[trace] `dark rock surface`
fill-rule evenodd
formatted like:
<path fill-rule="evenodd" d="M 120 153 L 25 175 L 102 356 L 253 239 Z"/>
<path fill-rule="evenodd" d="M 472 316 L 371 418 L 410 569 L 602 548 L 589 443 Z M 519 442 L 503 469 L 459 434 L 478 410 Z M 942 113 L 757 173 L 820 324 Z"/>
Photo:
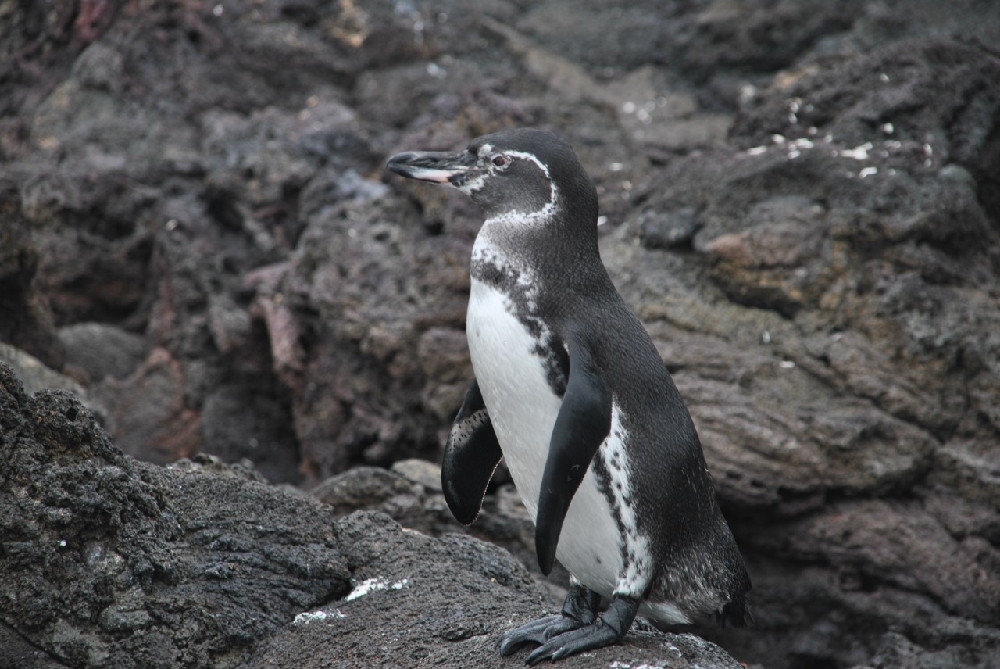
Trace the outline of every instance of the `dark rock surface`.
<path fill-rule="evenodd" d="M 214 667 L 509 666 L 494 653 L 498 637 L 508 624 L 540 613 L 545 603 L 522 564 L 497 546 L 458 533 L 436 538 L 402 527 L 385 514 L 360 511 L 343 516 L 336 509 L 298 491 L 270 486 L 253 469 L 203 456 L 164 467 L 136 461 L 116 448 L 77 399 L 65 391 L 43 391 L 30 398 L 7 365 L 0 364 L 0 638 L 0 667 Z M 691 635 L 670 635 L 640 627 L 625 647 L 605 649 L 581 661 L 577 666 L 637 665 L 677 659 L 675 666 L 739 667 L 722 649 Z M 343 494 L 345 506 L 360 499 Z"/>
<path fill-rule="evenodd" d="M 626 3 L 558 0 L 469 3 L 124 0 L 33 3 L 0 0 L 0 341 L 20 349 L 3 355 L 63 373 L 42 383 L 79 384 L 114 441 L 127 455 L 161 465 L 208 451 L 233 464 L 248 460 L 270 481 L 314 488 L 333 510 L 207 464 L 170 469 L 135 462 L 69 418 L 46 443 L 88 444 L 97 459 L 62 463 L 59 448 L 35 452 L 33 464 L 3 463 L 27 492 L 29 474 L 49 482 L 8 501 L 35 524 L 4 520 L 1 558 L 22 566 L 51 565 L 22 602 L 35 602 L 23 626 L 4 605 L 4 647 L 43 648 L 72 667 L 141 638 L 178 649 L 196 663 L 241 663 L 265 636 L 268 663 L 321 636 L 357 629 L 329 620 L 289 627 L 297 613 L 327 606 L 338 597 L 270 554 L 228 547 L 234 564 L 283 576 L 259 603 L 231 594 L 212 619 L 180 583 L 200 583 L 185 518 L 207 514 L 162 485 L 168 476 L 220 500 L 221 525 L 245 503 L 264 528 L 281 528 L 281 515 L 311 509 L 317 520 L 290 520 L 297 542 L 349 509 L 377 509 L 431 536 L 456 529 L 431 482 L 398 463 L 412 457 L 433 461 L 471 373 L 463 333 L 468 254 L 480 216 L 462 196 L 382 176 L 381 161 L 396 149 L 460 147 L 471 136 L 516 124 L 558 129 L 574 144 L 601 192 L 602 253 L 620 290 L 644 320 L 694 414 L 724 508 L 752 566 L 757 627 L 749 632 L 703 630 L 741 661 L 771 667 L 988 667 L 1000 664 L 1000 58 L 1000 11 L 993 2 L 760 0 Z M 497 541 L 533 568 L 530 534 L 502 474 L 473 533 Z M 398 606 L 412 627 L 397 645 L 440 660 L 420 636 L 454 633 L 420 617 L 420 591 L 378 592 L 351 605 Z M 135 554 L 155 566 L 96 572 L 85 584 L 87 541 L 115 547 L 142 535 Z M 71 406 L 63 395 L 17 400 L 20 426 Z M 523 608 L 501 597 L 502 621 L 483 608 L 473 627 L 494 633 Z M 62 552 L 51 544 L 77 519 L 84 544 Z M 368 519 L 387 543 L 417 541 L 388 524 Z M 155 585 L 159 603 L 134 607 L 129 592 Z M 472 579 L 485 571 L 470 544 L 461 544 Z M 202 588 L 222 598 L 222 578 Z"/>

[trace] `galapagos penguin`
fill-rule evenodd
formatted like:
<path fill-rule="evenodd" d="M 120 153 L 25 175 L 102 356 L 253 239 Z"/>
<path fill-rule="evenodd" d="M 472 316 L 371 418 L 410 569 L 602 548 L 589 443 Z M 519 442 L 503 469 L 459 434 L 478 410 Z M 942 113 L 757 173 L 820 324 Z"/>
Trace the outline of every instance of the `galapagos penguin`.
<path fill-rule="evenodd" d="M 743 559 L 719 507 L 692 419 L 646 330 L 615 289 L 598 253 L 597 192 L 571 147 L 556 134 L 523 127 L 480 137 L 458 153 L 408 152 L 392 156 L 386 168 L 404 177 L 454 186 L 471 197 L 486 215 L 473 247 L 466 329 L 474 375 L 445 447 L 441 479 L 450 510 L 466 525 L 475 519 L 496 466 L 503 456 L 521 498 L 536 523 L 536 552 L 541 571 L 548 575 L 557 559 L 571 573 L 571 587 L 560 614 L 530 622 L 503 635 L 498 650 L 508 656 L 527 643 L 540 645 L 526 659 L 532 665 L 622 641 L 637 613 L 670 624 L 686 624 L 713 613 L 720 621 L 742 626 L 748 621 L 746 594 L 752 587 Z M 611 601 L 601 612 L 601 597 Z"/>

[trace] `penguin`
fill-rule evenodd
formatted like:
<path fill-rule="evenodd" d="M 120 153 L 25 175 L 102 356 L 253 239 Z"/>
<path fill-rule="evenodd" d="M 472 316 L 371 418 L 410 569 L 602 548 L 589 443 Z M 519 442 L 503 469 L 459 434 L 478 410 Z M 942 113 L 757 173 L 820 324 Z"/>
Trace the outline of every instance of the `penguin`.
<path fill-rule="evenodd" d="M 472 248 L 466 331 L 474 375 L 446 442 L 442 466 L 442 486 L 450 509 L 458 521 L 471 525 L 479 512 L 489 482 L 502 457 L 534 522 L 537 561 L 546 576 L 557 559 L 571 574 L 569 591 L 561 611 L 503 633 L 497 648 L 504 657 L 531 643 L 538 646 L 525 659 L 529 666 L 621 642 L 638 614 L 669 625 L 689 624 L 708 616 L 739 627 L 749 623 L 747 595 L 752 585 L 741 554 L 721 512 L 695 427 L 682 399 L 645 328 L 614 287 L 598 252 L 597 191 L 569 144 L 549 131 L 521 127 L 479 137 L 458 153 L 414 151 L 392 155 L 386 168 L 403 177 L 457 187 L 479 205 L 485 218 Z"/>

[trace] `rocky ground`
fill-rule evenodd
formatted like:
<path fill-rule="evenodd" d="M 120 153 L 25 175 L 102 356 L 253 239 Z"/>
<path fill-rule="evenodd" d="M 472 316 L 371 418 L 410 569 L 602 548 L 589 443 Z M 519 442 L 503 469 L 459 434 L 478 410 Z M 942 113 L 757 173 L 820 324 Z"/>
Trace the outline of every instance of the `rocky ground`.
<path fill-rule="evenodd" d="M 455 532 L 434 481 L 439 445 L 471 374 L 463 330 L 468 256 L 479 214 L 461 195 L 385 176 L 381 164 L 396 149 L 460 148 L 472 136 L 514 125 L 550 127 L 571 140 L 601 191 L 603 256 L 619 289 L 642 317 L 694 414 L 724 508 L 751 567 L 757 625 L 751 630 L 696 630 L 743 663 L 768 667 L 988 667 L 1000 664 L 1000 44 L 1000 10 L 991 2 L 754 0 L 750 2 L 410 2 L 91 0 L 33 3 L 0 0 L 0 352 L 16 371 L 3 370 L 0 479 L 0 666 L 411 666 L 507 666 L 491 654 L 497 632 L 552 605 L 561 581 L 539 585 L 524 515 L 502 476 L 473 532 L 516 555 Z M 646 628 L 573 666 L 734 665 L 715 645 Z"/>

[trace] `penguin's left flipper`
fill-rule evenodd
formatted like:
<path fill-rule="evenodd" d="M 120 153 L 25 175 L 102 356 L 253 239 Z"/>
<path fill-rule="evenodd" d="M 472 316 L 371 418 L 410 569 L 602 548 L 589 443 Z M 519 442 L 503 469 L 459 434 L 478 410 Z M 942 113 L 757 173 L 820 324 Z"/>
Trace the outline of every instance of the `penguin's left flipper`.
<path fill-rule="evenodd" d="M 554 426 L 540 489 L 536 522 L 536 552 L 541 571 L 547 575 L 551 572 L 560 533 L 570 502 L 583 479 L 597 450 L 610 431 L 612 406 L 611 393 L 604 382 L 585 342 L 572 335 L 566 338 L 570 370 L 565 392 Z"/>
<path fill-rule="evenodd" d="M 474 378 L 467 392 L 464 401 L 453 423 L 445 449 L 441 473 L 442 486 L 448 506 L 457 520 L 466 525 L 471 524 L 479 513 L 488 484 L 502 456 L 501 450 L 477 382 Z"/>

